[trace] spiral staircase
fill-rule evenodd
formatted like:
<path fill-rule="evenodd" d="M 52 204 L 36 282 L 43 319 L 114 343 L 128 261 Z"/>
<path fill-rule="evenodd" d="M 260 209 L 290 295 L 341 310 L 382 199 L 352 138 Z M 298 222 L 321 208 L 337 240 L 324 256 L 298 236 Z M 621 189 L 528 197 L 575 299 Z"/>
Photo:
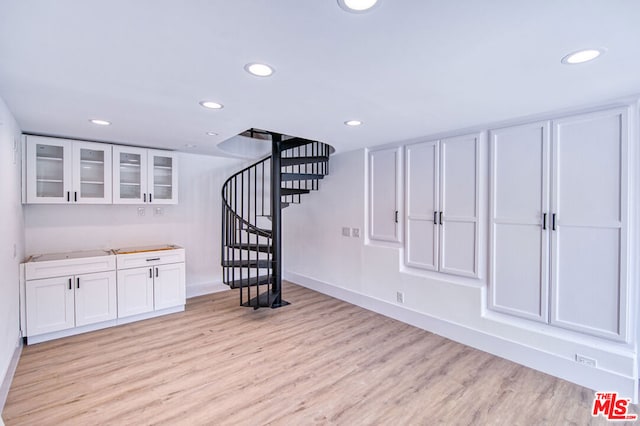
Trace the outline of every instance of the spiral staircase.
<path fill-rule="evenodd" d="M 222 238 L 221 263 L 223 270 L 223 281 L 233 289 L 240 289 L 240 305 L 257 309 L 262 307 L 277 308 L 288 304 L 282 297 L 282 228 L 281 213 L 282 209 L 301 202 L 302 196 L 318 189 L 320 180 L 329 173 L 329 157 L 333 150 L 331 146 L 320 142 L 254 129 L 244 132 L 263 141 L 271 141 L 271 155 L 239 171 L 226 180 L 222 188 Z"/>

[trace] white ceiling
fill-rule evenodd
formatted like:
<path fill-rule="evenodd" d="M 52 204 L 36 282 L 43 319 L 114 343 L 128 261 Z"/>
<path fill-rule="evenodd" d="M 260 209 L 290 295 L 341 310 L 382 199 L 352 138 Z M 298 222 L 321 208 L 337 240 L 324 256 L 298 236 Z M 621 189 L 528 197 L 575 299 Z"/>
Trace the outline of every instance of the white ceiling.
<path fill-rule="evenodd" d="M 224 0 L 142 1 L 0 0 L 0 94 L 26 132 L 158 147 L 218 155 L 217 144 L 252 126 L 330 143 L 339 151 L 403 140 L 640 93 L 640 0 L 467 0 L 379 0 L 379 6 L 364 14 L 346 13 L 332 0 Z M 569 66 L 559 63 L 564 54 L 586 47 L 605 47 L 608 53 L 591 63 Z M 244 64 L 257 61 L 272 64 L 277 72 L 270 78 L 256 78 L 243 71 Z M 197 102 L 207 99 L 223 103 L 223 110 L 205 110 Z M 112 126 L 100 127 L 87 122 L 90 117 L 113 121 Z M 358 119 L 365 123 L 357 128 L 345 127 L 344 120 Z M 219 136 L 206 136 L 207 131 L 218 132 Z M 198 148 L 186 149 L 185 144 L 195 144 Z"/>

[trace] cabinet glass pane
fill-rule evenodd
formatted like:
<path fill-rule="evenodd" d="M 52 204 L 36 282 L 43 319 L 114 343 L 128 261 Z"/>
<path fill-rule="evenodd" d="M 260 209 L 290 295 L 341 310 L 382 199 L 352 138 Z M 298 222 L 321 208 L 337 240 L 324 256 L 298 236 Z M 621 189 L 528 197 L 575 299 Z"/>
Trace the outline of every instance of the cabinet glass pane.
<path fill-rule="evenodd" d="M 81 195 L 84 198 L 103 198 L 105 184 L 104 180 L 105 174 L 105 166 L 104 162 L 105 152 L 100 150 L 81 149 L 80 179 L 81 179 L 80 185 Z"/>
<path fill-rule="evenodd" d="M 62 146 L 57 146 L 38 144 L 36 146 L 36 193 L 37 197 L 64 197 L 63 183 L 64 175 L 64 160 L 63 153 L 64 151 Z"/>
<path fill-rule="evenodd" d="M 153 170 L 154 182 L 154 195 L 156 199 L 172 199 L 172 186 L 173 184 L 172 179 L 173 165 L 172 163 L 173 159 L 169 157 L 154 156 Z"/>
<path fill-rule="evenodd" d="M 119 163 L 120 175 L 120 197 L 126 199 L 137 199 L 141 198 L 141 158 L 140 154 L 124 153 L 120 153 Z"/>

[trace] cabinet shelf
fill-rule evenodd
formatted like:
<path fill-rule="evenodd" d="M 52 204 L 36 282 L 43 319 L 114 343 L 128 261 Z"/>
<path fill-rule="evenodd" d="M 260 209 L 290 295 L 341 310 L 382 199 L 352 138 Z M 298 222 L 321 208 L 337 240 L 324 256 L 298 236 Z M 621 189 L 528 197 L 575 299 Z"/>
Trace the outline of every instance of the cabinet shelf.
<path fill-rule="evenodd" d="M 54 179 L 36 179 L 37 182 L 48 183 L 62 183 L 63 181 L 64 180 Z"/>
<path fill-rule="evenodd" d="M 174 185 L 168 184 L 154 184 L 155 187 L 165 187 L 170 188 Z"/>
<path fill-rule="evenodd" d="M 85 184 L 100 185 L 104 185 L 104 182 L 100 181 L 81 181 L 81 184 Z"/>
<path fill-rule="evenodd" d="M 155 169 L 172 170 L 173 167 L 171 166 L 156 166 L 158 165 L 154 166 Z"/>
<path fill-rule="evenodd" d="M 38 161 L 43 160 L 51 161 L 55 161 L 62 162 L 63 160 L 63 158 L 57 157 L 39 156 L 36 157 Z"/>
<path fill-rule="evenodd" d="M 120 163 L 120 167 L 129 167 L 140 168 L 140 164 L 130 163 Z"/>
<path fill-rule="evenodd" d="M 140 186 L 140 183 L 121 182 L 120 181 L 120 185 L 125 186 Z"/>
<path fill-rule="evenodd" d="M 92 160 L 81 160 L 81 163 L 94 164 L 104 165 L 104 161 Z"/>

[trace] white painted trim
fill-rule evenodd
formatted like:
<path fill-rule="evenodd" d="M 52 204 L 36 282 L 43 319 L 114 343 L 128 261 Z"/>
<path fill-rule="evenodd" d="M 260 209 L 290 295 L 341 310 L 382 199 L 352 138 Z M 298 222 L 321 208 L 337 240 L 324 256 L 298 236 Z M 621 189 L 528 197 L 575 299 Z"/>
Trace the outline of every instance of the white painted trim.
<path fill-rule="evenodd" d="M 187 299 L 199 296 L 230 290 L 230 287 L 221 282 L 209 282 L 189 285 L 186 289 L 186 295 Z"/>
<path fill-rule="evenodd" d="M 603 369 L 584 366 L 574 361 L 539 349 L 505 339 L 449 321 L 422 313 L 346 289 L 296 273 L 287 271 L 284 275 L 285 279 L 305 287 L 422 329 L 525 366 L 594 390 L 604 390 L 615 391 L 632 399 L 633 403 L 638 403 L 638 387 L 634 378 Z"/>
<path fill-rule="evenodd" d="M 22 338 L 20 335 L 17 341 L 15 350 L 4 376 L 0 382 L 0 414 L 3 411 L 13 378 L 15 374 L 20 356 L 22 351 L 23 346 L 22 342 Z M 1 417 L 0 419 L 0 426 L 3 425 Z"/>

